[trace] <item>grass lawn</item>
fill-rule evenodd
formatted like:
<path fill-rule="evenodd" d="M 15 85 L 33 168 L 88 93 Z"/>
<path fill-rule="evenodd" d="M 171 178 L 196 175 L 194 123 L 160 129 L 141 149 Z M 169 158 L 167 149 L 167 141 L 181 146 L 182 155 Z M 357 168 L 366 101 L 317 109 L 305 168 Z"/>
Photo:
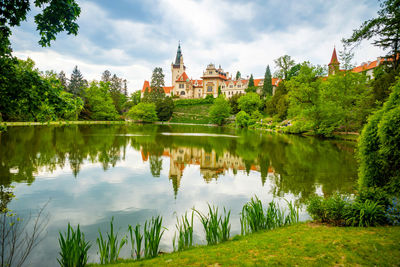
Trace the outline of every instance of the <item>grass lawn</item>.
<path fill-rule="evenodd" d="M 225 243 L 213 246 L 202 246 L 178 253 L 164 254 L 154 259 L 135 262 L 129 261 L 107 266 L 123 267 L 128 266 L 185 266 L 189 265 L 198 266 L 263 266 L 267 265 L 284 266 L 346 266 L 350 265 L 377 266 L 400 266 L 400 227 L 374 227 L 366 228 L 344 227 L 334 227 L 309 223 L 301 223 L 296 225 L 276 229 L 272 231 L 262 232 L 244 237 L 236 237 Z"/>
<path fill-rule="evenodd" d="M 181 106 L 177 106 L 175 107 L 173 116 L 170 122 L 181 123 L 189 123 L 206 124 L 210 123 L 210 119 L 208 114 L 209 110 L 212 105 L 213 104 L 200 104 L 202 105 Z"/>

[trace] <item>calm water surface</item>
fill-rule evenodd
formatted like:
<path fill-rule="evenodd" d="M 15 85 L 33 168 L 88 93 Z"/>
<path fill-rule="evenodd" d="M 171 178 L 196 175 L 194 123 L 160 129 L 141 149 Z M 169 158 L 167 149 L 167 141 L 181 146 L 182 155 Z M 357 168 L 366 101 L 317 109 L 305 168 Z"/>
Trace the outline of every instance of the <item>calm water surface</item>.
<path fill-rule="evenodd" d="M 131 125 L 75 125 L 63 126 L 10 127 L 7 132 L 0 134 L 0 182 L 4 187 L 16 186 L 13 190 L 16 197 L 8 206 L 21 216 L 36 211 L 49 201 L 46 211 L 49 217 L 46 237 L 34 251 L 30 258 L 30 266 L 56 266 L 58 253 L 58 232 L 65 230 L 69 221 L 75 227 L 78 223 L 92 245 L 88 261 L 98 261 L 96 238 L 99 229 L 105 233 L 113 216 L 120 234 L 126 234 L 128 224 L 142 223 L 153 216 L 162 215 L 164 219 L 163 224 L 168 230 L 164 234 L 161 246 L 163 251 L 170 251 L 175 230 L 176 215 L 181 215 L 193 207 L 205 211 L 207 203 L 224 206 L 232 210 L 232 235 L 240 232 L 239 213 L 243 204 L 255 195 L 264 201 L 276 200 L 283 205 L 283 198 L 296 201 L 301 206 L 313 194 L 329 195 L 335 192 L 352 193 L 356 184 L 356 161 L 354 157 L 354 144 L 350 143 L 267 133 L 197 126 Z M 195 222 L 195 242 L 202 244 L 206 242 L 201 226 Z M 120 256 L 128 257 L 129 252 L 127 246 Z M 303 209 L 301 213 L 301 220 L 309 218 Z"/>

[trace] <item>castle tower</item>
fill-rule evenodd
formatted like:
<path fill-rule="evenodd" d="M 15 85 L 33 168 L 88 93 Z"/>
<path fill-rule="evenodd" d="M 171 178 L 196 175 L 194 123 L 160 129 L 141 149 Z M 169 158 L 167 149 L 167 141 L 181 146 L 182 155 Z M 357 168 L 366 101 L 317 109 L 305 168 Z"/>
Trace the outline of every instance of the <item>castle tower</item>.
<path fill-rule="evenodd" d="M 328 69 L 328 74 L 331 75 L 336 74 L 339 70 L 339 68 L 340 64 L 337 58 L 336 49 L 334 48 L 330 63 L 328 65 L 329 71 Z"/>
<path fill-rule="evenodd" d="M 177 52 L 175 60 L 176 61 L 171 64 L 172 81 L 172 85 L 173 87 L 175 86 L 175 82 L 180 76 L 183 72 L 185 72 L 186 67 L 184 66 L 183 57 L 181 49 L 180 43 L 179 43 Z"/>

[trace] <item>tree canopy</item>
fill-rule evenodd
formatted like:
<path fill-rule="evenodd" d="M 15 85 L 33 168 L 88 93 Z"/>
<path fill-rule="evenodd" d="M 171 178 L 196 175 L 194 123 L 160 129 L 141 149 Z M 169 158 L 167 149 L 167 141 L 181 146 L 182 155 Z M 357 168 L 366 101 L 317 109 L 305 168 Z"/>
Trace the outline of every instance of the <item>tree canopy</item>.
<path fill-rule="evenodd" d="M 288 55 L 284 55 L 274 60 L 275 64 L 276 64 L 277 70 L 275 73 L 275 77 L 278 77 L 282 79 L 286 79 L 288 78 L 288 74 L 291 68 L 295 66 L 295 61 L 291 59 L 292 58 Z"/>
<path fill-rule="evenodd" d="M 262 90 L 262 95 L 263 97 L 268 96 L 272 96 L 273 93 L 272 78 L 270 70 L 269 65 L 268 65 L 265 72 L 263 85 Z"/>

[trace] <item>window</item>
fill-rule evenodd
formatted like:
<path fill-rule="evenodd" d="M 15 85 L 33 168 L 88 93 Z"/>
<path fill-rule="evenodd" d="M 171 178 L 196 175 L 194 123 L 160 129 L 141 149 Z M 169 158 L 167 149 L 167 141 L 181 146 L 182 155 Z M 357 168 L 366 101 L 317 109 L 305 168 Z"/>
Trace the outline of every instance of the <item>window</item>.
<path fill-rule="evenodd" d="M 207 92 L 212 92 L 213 90 L 213 86 L 207 86 Z"/>
<path fill-rule="evenodd" d="M 185 88 L 185 85 L 183 84 L 179 84 L 179 88 L 182 88 L 180 89 Z"/>
<path fill-rule="evenodd" d="M 209 74 L 212 74 L 212 71 L 209 71 Z"/>
<path fill-rule="evenodd" d="M 241 88 L 241 85 L 237 85 L 238 88 Z"/>
<path fill-rule="evenodd" d="M 181 90 L 180 95 L 185 95 L 185 91 L 182 91 Z"/>
<path fill-rule="evenodd" d="M 233 85 L 230 85 L 229 88 L 233 88 Z"/>

